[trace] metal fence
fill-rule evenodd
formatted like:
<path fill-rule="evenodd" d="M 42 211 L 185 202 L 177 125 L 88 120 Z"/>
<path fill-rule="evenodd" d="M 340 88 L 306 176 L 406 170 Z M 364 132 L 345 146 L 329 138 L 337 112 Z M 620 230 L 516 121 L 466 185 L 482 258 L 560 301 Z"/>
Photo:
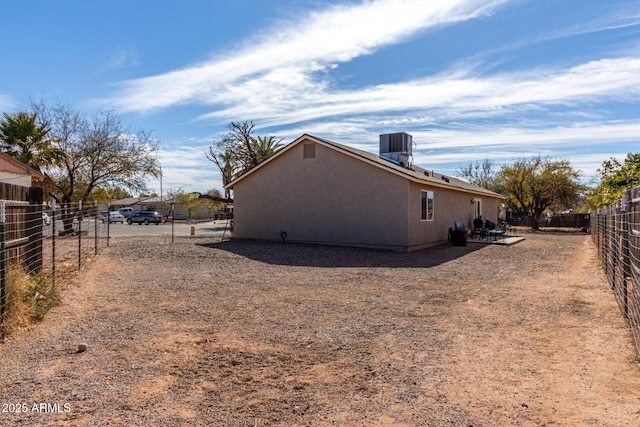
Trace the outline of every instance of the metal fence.
<path fill-rule="evenodd" d="M 640 186 L 632 189 L 628 189 L 624 198 L 620 199 L 616 204 L 599 209 L 591 217 L 591 228 L 592 238 L 597 249 L 598 256 L 601 261 L 611 287 L 622 311 L 629 322 L 637 354 L 640 355 Z"/>
<path fill-rule="evenodd" d="M 79 270 L 88 259 L 96 255 L 101 248 L 109 244 L 109 222 L 99 221 L 97 205 L 83 206 L 79 203 L 56 206 L 48 206 L 26 202 L 0 200 L 0 337 L 4 337 L 13 329 L 22 325 L 27 318 L 40 318 L 57 300 L 57 287 Z"/>
<path fill-rule="evenodd" d="M 550 215 L 544 214 L 539 220 L 539 227 L 562 228 L 570 228 L 586 230 L 590 224 L 590 214 L 564 213 L 566 214 L 560 214 Z M 507 213 L 507 221 L 512 225 L 532 227 L 532 218 L 527 215 L 511 213 Z"/>

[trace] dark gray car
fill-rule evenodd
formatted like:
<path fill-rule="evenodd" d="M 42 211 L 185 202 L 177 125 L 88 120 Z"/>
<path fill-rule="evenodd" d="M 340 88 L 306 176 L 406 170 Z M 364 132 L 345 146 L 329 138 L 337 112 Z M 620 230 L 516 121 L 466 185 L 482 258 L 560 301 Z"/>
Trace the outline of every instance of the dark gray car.
<path fill-rule="evenodd" d="M 157 225 L 162 222 L 162 218 L 157 212 L 149 211 L 142 211 L 140 212 L 136 212 L 127 219 L 127 223 L 130 225 L 134 223 L 147 225 L 150 223 L 154 223 Z"/>

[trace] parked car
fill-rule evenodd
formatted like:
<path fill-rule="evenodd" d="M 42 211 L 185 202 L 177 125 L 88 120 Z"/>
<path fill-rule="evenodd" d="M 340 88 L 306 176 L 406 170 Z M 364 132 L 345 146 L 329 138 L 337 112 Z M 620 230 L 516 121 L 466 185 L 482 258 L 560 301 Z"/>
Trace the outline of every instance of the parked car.
<path fill-rule="evenodd" d="M 47 213 L 43 212 L 42 213 L 43 226 L 47 226 L 50 225 L 51 221 L 49 216 Z"/>
<path fill-rule="evenodd" d="M 135 213 L 134 209 L 131 207 L 124 207 L 117 210 L 120 214 L 126 218 L 127 218 L 131 216 Z"/>
<path fill-rule="evenodd" d="M 162 222 L 162 218 L 157 212 L 151 211 L 139 211 L 141 212 L 136 212 L 127 219 L 127 223 L 130 225 L 134 223 L 147 225 L 150 223 L 154 223 L 157 225 Z"/>
<path fill-rule="evenodd" d="M 102 222 L 103 223 L 107 221 L 111 223 L 124 223 L 126 218 L 117 211 L 113 211 L 111 212 L 102 212 L 98 215 L 97 219 L 101 220 Z"/>

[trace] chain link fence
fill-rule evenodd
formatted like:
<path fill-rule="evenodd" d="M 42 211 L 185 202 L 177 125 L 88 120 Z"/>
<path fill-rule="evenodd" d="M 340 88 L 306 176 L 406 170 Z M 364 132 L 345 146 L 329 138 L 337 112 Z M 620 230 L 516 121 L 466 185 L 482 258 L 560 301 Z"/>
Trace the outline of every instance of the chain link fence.
<path fill-rule="evenodd" d="M 591 214 L 591 226 L 592 238 L 597 250 L 598 255 L 611 287 L 622 311 L 629 322 L 637 354 L 640 355 L 640 186 L 632 189 L 628 189 L 625 196 L 613 205 L 598 209 L 595 214 Z"/>

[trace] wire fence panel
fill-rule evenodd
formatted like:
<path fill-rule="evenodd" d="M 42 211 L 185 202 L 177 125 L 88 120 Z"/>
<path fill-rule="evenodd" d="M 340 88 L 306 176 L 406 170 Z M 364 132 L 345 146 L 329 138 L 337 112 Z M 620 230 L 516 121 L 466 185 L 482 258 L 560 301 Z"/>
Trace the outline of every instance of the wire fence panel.
<path fill-rule="evenodd" d="M 108 220 L 104 223 L 98 220 L 97 204 L 84 205 L 77 203 L 47 207 L 39 203 L 0 200 L 0 337 L 4 338 L 13 329 L 27 324 L 31 318 L 41 318 L 57 301 L 57 285 L 66 281 L 103 247 L 108 244 L 109 232 Z"/>
<path fill-rule="evenodd" d="M 620 308 L 629 322 L 637 354 L 640 354 L 640 186 L 632 189 L 628 189 L 624 198 L 620 199 L 616 204 L 599 209 L 591 217 L 592 238 L 597 250 L 597 253 Z"/>
<path fill-rule="evenodd" d="M 4 193 L 0 184 L 0 340 L 19 327 L 28 325 L 33 318 L 40 318 L 57 303 L 59 286 L 65 283 L 104 247 L 109 245 L 112 231 L 109 212 L 110 205 L 99 206 L 95 203 L 75 203 L 44 205 L 42 199 L 42 189 L 38 187 L 18 188 L 11 187 Z M 211 220 L 226 220 L 224 226 L 211 224 L 209 233 L 216 233 L 223 240 L 230 237 L 232 212 L 229 208 L 220 206 L 217 211 L 209 209 L 207 218 Z M 171 204 L 171 242 L 174 240 L 175 213 L 181 209 L 188 213 L 192 236 L 195 232 L 195 224 L 191 222 L 192 215 L 187 206 Z M 8 197 L 16 197 L 25 201 L 1 200 L 3 194 Z"/>

